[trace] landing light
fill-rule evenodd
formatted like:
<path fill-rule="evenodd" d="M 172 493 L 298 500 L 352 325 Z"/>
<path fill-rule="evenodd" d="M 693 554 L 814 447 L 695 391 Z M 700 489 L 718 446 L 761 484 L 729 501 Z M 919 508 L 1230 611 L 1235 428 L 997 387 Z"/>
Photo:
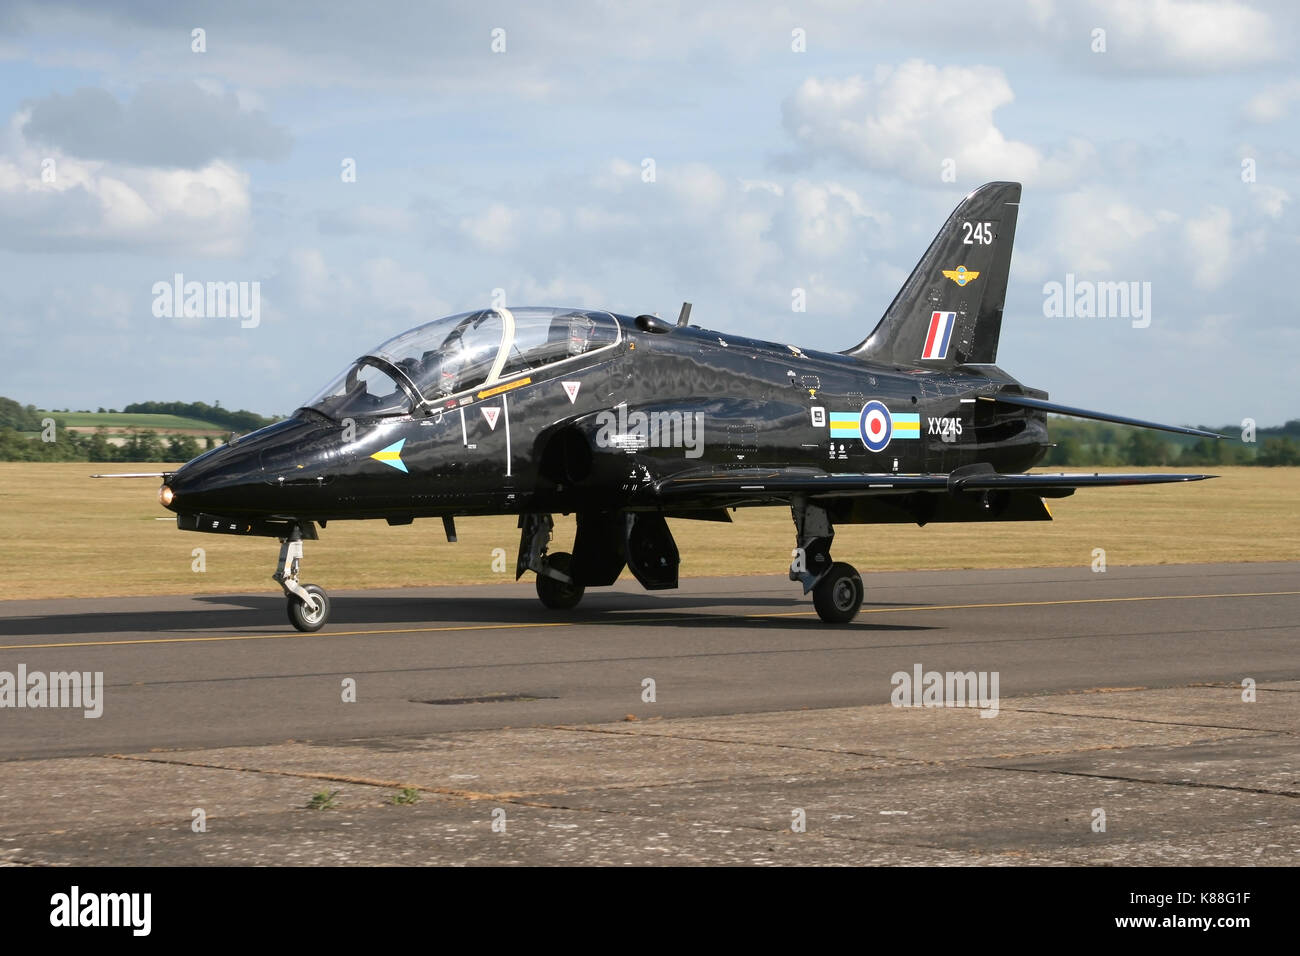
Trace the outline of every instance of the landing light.
<path fill-rule="evenodd" d="M 168 485 L 164 484 L 160 488 L 158 496 L 160 503 L 165 507 L 170 506 L 174 498 L 174 492 Z"/>

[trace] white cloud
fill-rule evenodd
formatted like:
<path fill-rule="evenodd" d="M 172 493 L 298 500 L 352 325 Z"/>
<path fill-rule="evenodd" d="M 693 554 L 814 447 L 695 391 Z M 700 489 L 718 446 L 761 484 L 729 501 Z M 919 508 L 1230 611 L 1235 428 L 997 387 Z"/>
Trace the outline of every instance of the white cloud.
<path fill-rule="evenodd" d="M 878 235 L 864 235 L 867 230 L 877 233 L 888 225 L 887 218 L 868 210 L 858 193 L 837 183 L 816 184 L 805 180 L 798 180 L 790 187 L 787 200 L 782 211 L 789 228 L 792 245 L 801 253 L 813 256 L 831 256 L 866 242 L 878 245 Z"/>
<path fill-rule="evenodd" d="M 1092 157 L 1093 149 L 1082 141 L 1074 141 L 1051 157 L 1027 143 L 1010 139 L 994 124 L 994 111 L 1015 99 L 1010 84 L 1000 70 L 990 67 L 936 66 L 914 58 L 896 67 L 880 66 L 869 79 L 859 75 L 841 79 L 808 78 L 783 105 L 784 126 L 810 156 L 839 155 L 872 170 L 890 173 L 917 182 L 937 184 L 946 163 L 955 163 L 956 176 L 963 182 L 992 179 L 1063 182 L 1073 178 Z"/>
<path fill-rule="evenodd" d="M 241 157 L 276 159 L 287 154 L 291 141 L 286 131 L 272 123 L 264 110 L 245 110 L 238 95 L 211 81 L 182 80 L 175 82 L 149 81 L 141 84 L 124 104 L 105 88 L 83 87 L 70 94 L 55 93 L 26 103 L 21 133 L 31 144 L 81 158 L 116 161 L 138 166 L 162 166 L 201 167 L 214 160 Z"/>
<path fill-rule="evenodd" d="M 1184 234 L 1189 256 L 1189 273 L 1194 286 L 1203 289 L 1213 289 L 1222 285 L 1233 269 L 1236 258 L 1232 234 L 1232 215 L 1226 207 L 1212 206 L 1200 217 L 1187 220 Z"/>
<path fill-rule="evenodd" d="M 348 274 L 331 270 L 320 249 L 305 248 L 290 250 L 278 274 L 279 280 L 284 283 L 285 297 L 294 307 L 309 312 L 320 311 L 351 300 L 356 296 L 356 285 Z"/>
<path fill-rule="evenodd" d="M 1287 260 L 1292 242 L 1282 216 L 1292 196 L 1285 190 L 1271 185 L 1232 186 L 1213 201 L 1179 211 L 1143 205 L 1142 199 L 1125 197 L 1115 190 L 1090 187 L 1063 196 L 1057 204 L 1047 247 L 1027 248 L 1028 257 L 1017 254 L 1017 272 L 1060 280 L 1061 272 L 1073 272 L 1082 277 L 1114 281 L 1149 279 L 1201 305 L 1209 292 L 1227 293 L 1230 281 L 1246 262 L 1263 263 L 1273 259 Z M 1031 263 L 1037 268 L 1020 270 L 1025 263 Z M 1249 189 L 1247 198 L 1237 190 Z"/>
<path fill-rule="evenodd" d="M 252 217 L 248 175 L 221 159 L 197 169 L 155 168 L 65 156 L 57 150 L 43 152 L 28 144 L 20 133 L 26 114 L 16 114 L 0 148 L 0 243 L 24 250 L 146 249 L 230 257 L 242 251 Z"/>
<path fill-rule="evenodd" d="M 361 262 L 358 272 L 366 284 L 362 299 L 384 314 L 409 316 L 413 324 L 434 319 L 446 313 L 446 303 L 435 295 L 427 272 L 408 269 L 392 258 L 381 257 Z"/>
<path fill-rule="evenodd" d="M 1281 218 L 1286 203 L 1291 202 L 1291 196 L 1285 189 L 1267 184 L 1252 184 L 1250 188 L 1252 197 L 1261 211 L 1271 219 L 1277 219 Z"/>
<path fill-rule="evenodd" d="M 739 183 L 742 191 L 747 192 L 760 191 L 767 192 L 777 197 L 784 196 L 784 188 L 779 184 L 774 182 L 763 180 L 740 179 Z"/>
<path fill-rule="evenodd" d="M 39 171 L 31 172 L 4 156 L 0 158 L 0 241 L 15 248 L 72 250 L 134 247 L 153 250 L 188 251 L 213 256 L 229 256 L 241 252 L 251 217 L 247 175 L 220 161 L 198 170 L 154 170 L 85 163 L 55 156 L 58 183 L 41 183 Z"/>
<path fill-rule="evenodd" d="M 461 219 L 460 228 L 463 233 L 480 247 L 490 252 L 502 252 L 514 246 L 519 239 L 518 220 L 516 212 L 502 203 L 493 203 L 480 214 Z"/>
<path fill-rule="evenodd" d="M 321 232 L 347 235 L 361 233 L 390 236 L 394 234 L 414 232 L 420 221 L 412 209 L 377 204 L 362 204 L 333 209 L 323 212 L 317 220 Z"/>
<path fill-rule="evenodd" d="M 530 276 L 523 280 L 515 297 L 519 305 L 529 305 L 578 306 L 586 308 L 607 308 L 610 301 L 603 291 L 590 284 L 563 277 L 553 277 L 543 282 Z"/>
<path fill-rule="evenodd" d="M 1245 116 L 1252 121 L 1259 123 L 1270 123 L 1287 116 L 1293 102 L 1300 98 L 1300 77 L 1268 86 L 1250 99 L 1244 107 Z"/>
<path fill-rule="evenodd" d="M 596 233 L 622 229 L 631 229 L 637 225 L 639 219 L 629 213 L 605 208 L 594 204 L 585 204 L 574 209 L 572 216 L 572 224 L 579 231 L 585 233 Z"/>
<path fill-rule="evenodd" d="M 806 307 L 815 314 L 843 316 L 856 313 L 861 299 L 860 290 L 855 282 L 845 285 L 842 275 L 838 281 L 833 277 L 816 271 L 800 281 L 800 287 L 806 290 Z M 861 341 L 875 325 L 875 318 L 869 318 L 860 326 L 845 329 L 838 343 L 832 343 L 832 348 L 849 348 Z M 802 340 L 801 335 L 791 322 L 791 329 L 786 336 L 797 341 Z M 867 316 L 875 316 L 870 311 Z"/>
<path fill-rule="evenodd" d="M 1146 0 L 1142 2 L 1127 0 L 1095 0 L 1093 7 L 1098 26 L 1107 29 L 1107 57 L 1116 56 L 1127 66 L 1142 69 L 1165 67 L 1183 68 L 1197 73 L 1253 65 L 1280 55 L 1277 29 L 1267 14 L 1234 0 Z"/>
<path fill-rule="evenodd" d="M 709 214 L 716 210 L 727 194 L 728 185 L 722 176 L 708 166 L 700 163 L 691 163 L 657 172 L 655 185 L 661 184 L 671 192 L 685 208 L 698 214 Z"/>
<path fill-rule="evenodd" d="M 616 192 L 620 191 L 635 183 L 640 182 L 641 168 L 623 159 L 615 158 L 607 162 L 601 167 L 593 178 L 592 183 L 593 187 L 601 191 Z"/>
<path fill-rule="evenodd" d="M 415 325 L 426 322 L 452 311 L 448 302 L 435 288 L 435 277 L 425 269 L 412 269 L 392 257 L 380 256 L 358 261 L 328 258 L 320 248 L 294 248 L 283 258 L 274 274 L 263 282 L 263 318 L 268 328 L 283 324 L 297 329 L 329 330 L 329 347 L 345 346 L 345 351 L 358 351 Z"/>
<path fill-rule="evenodd" d="M 1078 274 L 1093 273 L 1110 273 L 1132 266 L 1134 255 L 1149 235 L 1157 229 L 1163 217 L 1158 213 L 1150 215 L 1137 206 L 1125 201 L 1112 191 L 1098 188 L 1085 188 L 1066 195 L 1059 202 L 1052 232 L 1056 248 L 1067 269 Z"/>

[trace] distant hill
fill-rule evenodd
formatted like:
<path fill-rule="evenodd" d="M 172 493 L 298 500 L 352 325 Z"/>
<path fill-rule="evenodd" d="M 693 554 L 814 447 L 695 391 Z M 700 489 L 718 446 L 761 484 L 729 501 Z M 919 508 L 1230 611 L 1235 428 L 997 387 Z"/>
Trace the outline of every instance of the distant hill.
<path fill-rule="evenodd" d="M 187 403 L 174 401 L 172 402 L 144 402 L 127 405 L 122 409 L 123 413 L 166 415 L 195 419 L 239 432 L 252 431 L 275 422 L 279 418 L 263 416 L 247 410 L 233 411 L 221 408 L 220 405 L 210 406 L 202 402 Z"/>
<path fill-rule="evenodd" d="M 114 431 L 134 428 L 147 429 L 173 429 L 229 432 L 230 428 L 218 425 L 210 421 L 167 414 L 131 413 L 58 412 L 40 411 L 39 415 L 43 417 L 53 417 L 65 427 L 83 429 L 107 428 Z"/>
<path fill-rule="evenodd" d="M 138 462 L 143 461 L 185 461 L 225 441 L 231 433 L 246 433 L 279 420 L 242 409 L 234 411 L 200 402 L 145 402 L 128 405 L 122 410 L 46 411 L 0 396 L 0 460 L 60 461 L 65 460 Z M 53 441 L 46 441 L 42 421 L 51 419 L 55 422 Z"/>

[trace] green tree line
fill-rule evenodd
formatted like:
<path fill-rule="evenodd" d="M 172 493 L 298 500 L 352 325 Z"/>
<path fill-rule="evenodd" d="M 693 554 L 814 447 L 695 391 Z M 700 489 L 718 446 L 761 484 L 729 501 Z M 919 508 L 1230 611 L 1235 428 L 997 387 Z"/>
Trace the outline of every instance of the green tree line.
<path fill-rule="evenodd" d="M 1048 430 L 1054 444 L 1043 461 L 1046 466 L 1149 466 L 1300 465 L 1300 419 L 1289 421 L 1281 427 L 1257 429 L 1254 442 L 1243 441 L 1241 427 L 1225 426 L 1216 430 L 1228 437 L 1220 440 L 1185 436 L 1096 422 L 1049 417 Z"/>
<path fill-rule="evenodd" d="M 12 399 L 0 395 L 0 461 L 83 461 L 116 462 L 186 461 L 215 446 L 213 439 L 174 434 L 161 434 L 153 430 L 129 429 L 126 441 L 120 445 L 108 440 L 108 428 L 100 428 L 92 433 L 70 431 L 59 413 L 43 413 L 33 405 L 24 406 Z M 232 411 L 201 402 L 145 402 L 126 405 L 122 413 L 168 414 L 210 422 L 214 427 L 237 432 L 248 432 L 278 420 L 244 410 Z M 54 418 L 53 441 L 44 441 L 44 418 Z"/>
<path fill-rule="evenodd" d="M 0 427 L 18 431 L 38 431 L 41 427 L 41 417 L 34 406 L 30 405 L 24 407 L 14 400 L 4 397 L 0 397 Z"/>
<path fill-rule="evenodd" d="M 92 433 L 69 432 L 56 427 L 54 441 L 46 442 L 37 434 L 18 431 L 10 427 L 0 427 L 0 461 L 62 461 L 129 462 L 187 461 L 216 445 L 210 436 L 202 440 L 187 435 L 161 435 L 152 431 L 133 431 L 122 445 L 109 442 L 104 428 Z"/>
<path fill-rule="evenodd" d="M 211 406 L 203 402 L 186 403 L 177 401 L 167 402 L 149 401 L 129 404 L 122 409 L 123 413 L 165 414 L 202 420 L 241 433 L 252 431 L 275 422 L 276 418 L 263 416 L 247 410 L 234 411 L 222 408 L 219 402 Z"/>
<path fill-rule="evenodd" d="M 273 423 L 279 419 L 246 410 L 230 410 L 222 408 L 219 402 L 211 406 L 203 402 L 177 402 L 145 402 L 129 404 L 120 411 L 125 414 L 165 414 L 204 421 L 216 427 L 240 433 L 246 433 Z M 24 406 L 12 399 L 0 395 L 0 428 L 11 428 L 18 431 L 41 431 L 42 414 L 33 404 Z M 61 429 L 64 423 L 56 412 L 51 414 Z M 98 413 L 105 413 L 105 409 L 101 407 Z M 116 414 L 118 410 L 110 409 L 110 413 Z"/>

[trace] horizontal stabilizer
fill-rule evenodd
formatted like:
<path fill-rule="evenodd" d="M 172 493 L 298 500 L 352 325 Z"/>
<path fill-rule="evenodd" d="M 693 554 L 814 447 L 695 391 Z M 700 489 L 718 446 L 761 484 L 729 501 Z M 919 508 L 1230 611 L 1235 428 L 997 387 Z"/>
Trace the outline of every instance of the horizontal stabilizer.
<path fill-rule="evenodd" d="M 978 395 L 979 400 L 1041 410 L 1060 415 L 1158 430 L 1198 437 L 1221 439 L 1226 437 L 1217 433 L 1201 429 L 1182 426 L 1175 426 L 1066 406 L 1014 393 L 1001 392 L 995 395 Z"/>

